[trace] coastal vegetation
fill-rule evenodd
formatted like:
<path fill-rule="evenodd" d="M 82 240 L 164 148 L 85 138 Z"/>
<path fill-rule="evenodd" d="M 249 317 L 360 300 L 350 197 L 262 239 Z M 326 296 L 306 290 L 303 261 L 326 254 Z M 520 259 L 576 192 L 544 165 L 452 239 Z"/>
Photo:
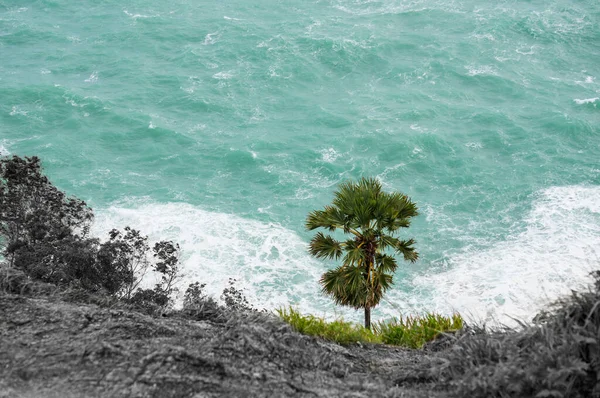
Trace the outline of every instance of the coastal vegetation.
<path fill-rule="evenodd" d="M 300 333 L 319 337 L 342 344 L 359 343 L 375 343 L 406 347 L 416 349 L 421 348 L 428 342 L 435 340 L 438 336 L 449 333 L 455 333 L 463 329 L 464 321 L 459 314 L 455 314 L 450 317 L 431 313 L 421 316 L 410 316 L 397 318 L 387 321 L 380 321 L 373 324 L 371 329 L 339 319 L 329 322 L 322 318 L 311 315 L 303 315 L 292 307 L 277 310 L 278 315 Z"/>
<path fill-rule="evenodd" d="M 16 267 L 32 280 L 50 283 L 63 288 L 68 287 L 105 295 L 131 304 L 150 309 L 166 308 L 172 301 L 171 295 L 179 268 L 179 246 L 169 241 L 157 242 L 151 250 L 147 238 L 138 230 L 127 227 L 122 231 L 114 229 L 110 232 L 107 240 L 103 242 L 88 235 L 93 218 L 92 209 L 82 200 L 68 196 L 53 185 L 43 173 L 39 157 L 25 157 L 11 156 L 0 158 L 0 246 L 10 268 Z M 159 282 L 151 289 L 139 287 L 142 279 L 150 269 L 161 276 Z"/>
<path fill-rule="evenodd" d="M 596 270 L 593 274 L 594 283 L 587 291 L 574 293 L 559 300 L 537 316 L 532 324 L 523 324 L 518 329 L 504 328 L 488 328 L 481 326 L 472 326 L 460 337 L 452 342 L 451 348 L 438 354 L 441 362 L 431 369 L 440 376 L 439 382 L 448 385 L 454 396 L 482 398 L 487 397 L 600 397 L 600 272 Z"/>
<path fill-rule="evenodd" d="M 496 328 L 467 324 L 458 314 L 448 317 L 435 314 L 401 317 L 392 321 L 367 323 L 365 327 L 339 319 L 329 322 L 290 307 L 279 309 L 276 316 L 253 308 L 232 279 L 218 301 L 205 293 L 206 285 L 196 282 L 186 288 L 182 309 L 173 309 L 173 294 L 180 272 L 180 247 L 170 240 L 151 244 L 146 236 L 134 229 L 112 230 L 104 241 L 89 235 L 93 212 L 86 203 L 57 189 L 44 175 L 39 158 L 0 157 L 0 309 L 0 396 L 190 396 L 207 391 L 214 395 L 288 396 L 361 394 L 370 396 L 459 397 L 600 397 L 600 272 L 596 272 L 590 289 L 559 300 L 534 319 L 515 328 Z M 342 259 L 342 265 L 323 279 L 324 291 L 340 304 L 371 309 L 389 286 L 396 261 L 382 249 L 393 249 L 411 262 L 418 257 L 411 239 L 402 241 L 387 234 L 408 226 L 417 209 L 403 194 L 384 194 L 376 180 L 364 179 L 342 185 L 332 206 L 310 214 L 306 226 L 348 233 L 354 236 L 343 242 L 320 233 L 311 241 L 310 252 L 319 258 Z M 158 278 L 153 288 L 143 287 L 142 278 L 152 271 Z M 353 204 L 365 198 L 372 210 Z"/>
<path fill-rule="evenodd" d="M 364 310 L 364 328 L 371 329 L 371 309 L 378 305 L 384 294 L 393 284 L 393 275 L 398 266 L 395 257 L 386 252 L 390 250 L 403 255 L 404 259 L 413 262 L 419 258 L 414 246 L 414 239 L 402 240 L 394 236 L 400 229 L 409 227 L 411 218 L 418 215 L 417 206 L 405 195 L 397 192 L 389 193 L 384 192 L 380 182 L 374 178 L 362 178 L 357 182 L 350 181 L 342 184 L 334 194 L 332 205 L 312 212 L 307 216 L 306 225 L 307 230 L 322 228 L 331 232 L 340 231 L 351 237 L 343 241 L 338 240 L 333 236 L 318 232 L 310 242 L 310 253 L 317 258 L 333 260 L 342 259 L 342 264 L 335 268 L 324 273 L 320 280 L 323 292 L 331 296 L 336 304 Z"/>

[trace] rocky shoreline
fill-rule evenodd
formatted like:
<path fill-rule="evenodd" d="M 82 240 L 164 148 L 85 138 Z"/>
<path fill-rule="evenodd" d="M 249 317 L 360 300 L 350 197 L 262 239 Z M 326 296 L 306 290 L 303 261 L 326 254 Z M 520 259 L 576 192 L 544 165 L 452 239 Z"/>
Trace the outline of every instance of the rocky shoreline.
<path fill-rule="evenodd" d="M 0 298 L 0 397 L 223 397 L 446 397 L 443 386 L 436 385 L 430 374 L 431 365 L 440 359 L 424 350 L 412 350 L 380 345 L 356 345 L 342 346 L 298 333 L 275 316 L 263 313 L 230 311 L 210 315 L 174 313 L 161 317 L 154 317 L 126 309 L 104 308 L 96 305 L 68 302 L 58 298 L 32 298 L 20 295 L 2 294 Z"/>

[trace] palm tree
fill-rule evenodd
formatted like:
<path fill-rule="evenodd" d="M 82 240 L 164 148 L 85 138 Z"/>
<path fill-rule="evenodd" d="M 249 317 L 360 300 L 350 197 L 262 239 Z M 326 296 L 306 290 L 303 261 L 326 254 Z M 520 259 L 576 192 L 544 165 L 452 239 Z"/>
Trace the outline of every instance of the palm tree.
<path fill-rule="evenodd" d="M 381 184 L 376 178 L 363 178 L 356 182 L 349 181 L 341 184 L 335 193 L 332 205 L 325 206 L 323 210 L 312 211 L 307 218 L 305 227 L 309 230 L 324 228 L 330 232 L 342 231 L 350 237 L 344 241 L 339 241 L 332 236 L 318 232 L 311 241 L 309 250 L 312 255 L 320 259 L 343 260 L 341 265 L 324 273 L 320 280 L 323 292 L 332 297 L 336 304 L 365 310 L 365 328 L 370 328 L 370 313 L 372 308 L 378 305 L 384 293 L 392 285 L 393 274 L 397 268 L 397 262 L 393 254 L 402 254 L 405 260 L 413 262 L 417 260 L 418 254 L 413 247 L 414 239 L 401 240 L 393 236 L 401 229 L 409 227 L 411 218 L 418 214 L 416 205 L 404 193 L 383 193 Z"/>

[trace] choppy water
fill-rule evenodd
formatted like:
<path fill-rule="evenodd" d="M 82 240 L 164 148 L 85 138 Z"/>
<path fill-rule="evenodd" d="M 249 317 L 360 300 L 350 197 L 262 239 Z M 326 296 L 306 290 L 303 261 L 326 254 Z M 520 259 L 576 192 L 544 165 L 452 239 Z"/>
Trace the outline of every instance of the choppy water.
<path fill-rule="evenodd" d="M 374 315 L 380 317 L 427 310 L 458 311 L 484 319 L 532 316 L 543 303 L 586 281 L 586 273 L 600 264 L 600 3 L 595 0 L 514 2 L 403 0 L 240 1 L 214 2 L 135 0 L 130 1 L 0 0 L 0 152 L 42 156 L 48 173 L 61 188 L 89 202 L 97 212 L 96 234 L 127 224 L 140 228 L 154 239 L 174 238 L 183 246 L 187 279 L 207 282 L 213 294 L 221 291 L 229 277 L 237 278 L 254 302 L 270 308 L 291 303 L 316 314 L 334 314 L 330 301 L 319 294 L 317 279 L 328 265 L 310 258 L 305 249 L 311 235 L 302 229 L 306 213 L 330 202 L 337 183 L 364 175 L 379 177 L 387 189 L 404 191 L 420 206 L 421 214 L 404 236 L 416 237 L 422 258 L 416 265 L 402 264 L 394 289 Z M 361 314 L 350 311 L 344 314 L 360 319 Z"/>

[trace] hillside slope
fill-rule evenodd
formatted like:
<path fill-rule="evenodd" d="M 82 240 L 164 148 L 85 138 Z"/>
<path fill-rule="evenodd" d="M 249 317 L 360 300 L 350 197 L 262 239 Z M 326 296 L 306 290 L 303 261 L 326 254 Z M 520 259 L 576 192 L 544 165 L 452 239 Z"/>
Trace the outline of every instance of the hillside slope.
<path fill-rule="evenodd" d="M 0 397 L 215 397 L 219 396 L 294 397 L 440 397 L 446 395 L 425 376 L 433 358 L 424 352 L 383 346 L 342 346 L 298 334 L 276 317 L 258 313 L 230 313 L 194 319 L 178 314 L 157 318 L 128 310 L 103 308 L 88 304 L 76 304 L 57 299 L 35 298 L 5 294 L 0 296 Z"/>

